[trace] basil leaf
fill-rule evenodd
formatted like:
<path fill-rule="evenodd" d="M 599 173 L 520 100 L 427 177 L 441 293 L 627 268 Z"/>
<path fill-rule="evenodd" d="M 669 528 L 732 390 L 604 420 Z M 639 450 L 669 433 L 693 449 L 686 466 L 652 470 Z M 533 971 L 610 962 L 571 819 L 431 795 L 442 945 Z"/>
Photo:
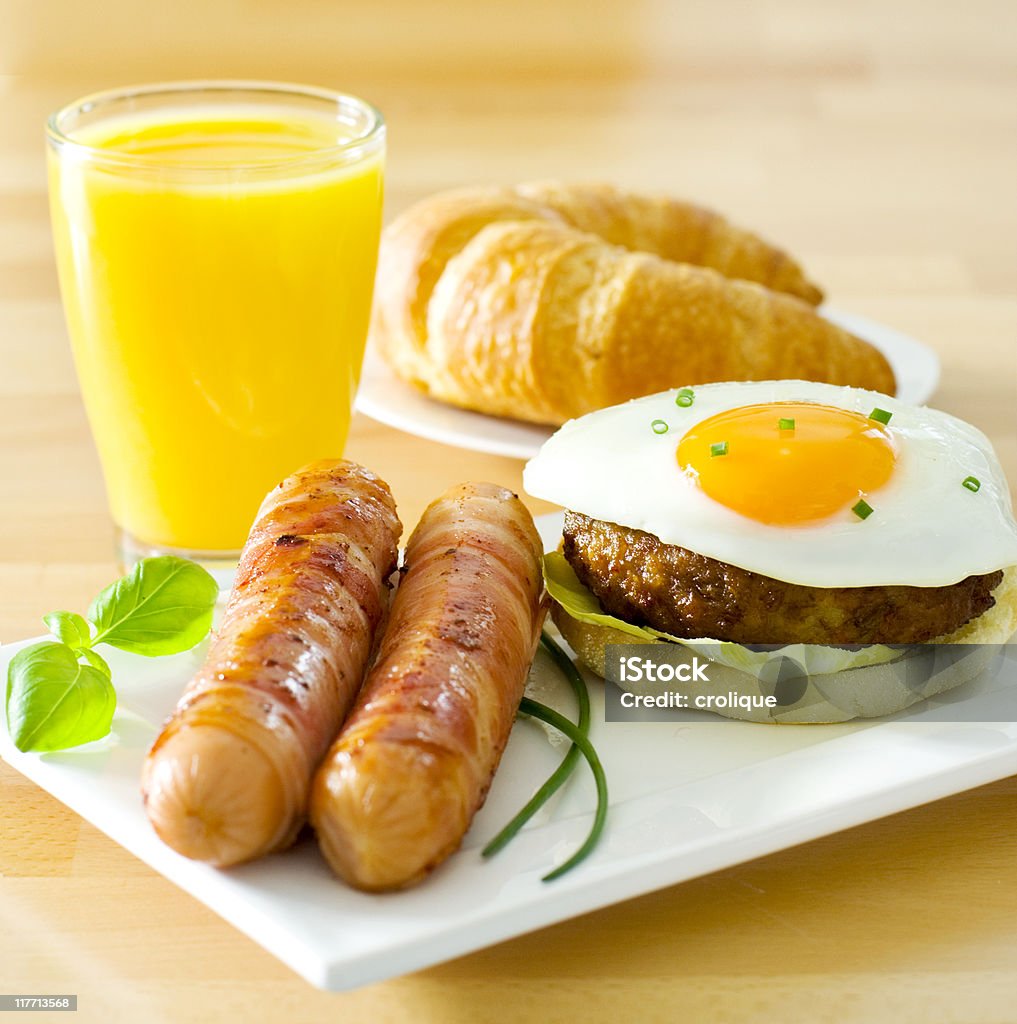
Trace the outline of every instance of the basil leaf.
<path fill-rule="evenodd" d="M 65 749 L 98 739 L 108 734 L 116 704 L 116 695 L 108 678 L 95 668 L 80 664 L 73 650 L 63 643 L 43 642 L 19 651 L 9 663 L 5 707 L 8 730 L 15 745 L 20 751 L 52 751 Z"/>
<path fill-rule="evenodd" d="M 96 652 L 86 647 L 75 652 L 79 657 L 83 657 L 91 666 L 104 675 L 107 679 L 111 679 L 111 669 L 105 660 Z"/>
<path fill-rule="evenodd" d="M 54 611 L 44 616 L 43 620 L 48 630 L 61 642 L 73 648 L 87 648 L 91 641 L 91 636 L 88 624 L 82 616 L 76 613 L 65 611 Z"/>
<path fill-rule="evenodd" d="M 102 591 L 90 606 L 88 616 L 98 631 L 91 644 L 106 643 L 123 650 L 147 656 L 159 656 L 188 650 L 204 638 L 210 628 L 218 587 L 214 579 L 196 563 L 174 556 L 161 556 L 140 560 L 129 573 Z"/>

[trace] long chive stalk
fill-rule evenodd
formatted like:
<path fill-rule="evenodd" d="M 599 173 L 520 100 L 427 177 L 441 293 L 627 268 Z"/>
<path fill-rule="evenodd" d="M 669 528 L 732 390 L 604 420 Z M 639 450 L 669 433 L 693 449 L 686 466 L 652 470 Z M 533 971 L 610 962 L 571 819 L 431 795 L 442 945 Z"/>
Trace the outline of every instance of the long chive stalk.
<path fill-rule="evenodd" d="M 596 751 L 586 736 L 582 734 L 574 723 L 547 706 L 524 696 L 520 704 L 519 712 L 544 722 L 559 730 L 572 741 L 586 759 L 595 779 L 597 794 L 597 805 L 593 823 L 586 839 L 570 858 L 542 878 L 545 883 L 561 876 L 576 866 L 592 852 L 598 841 L 605 825 L 608 807 L 608 791 L 605 773 Z"/>
<path fill-rule="evenodd" d="M 561 763 L 517 814 L 511 820 L 482 850 L 483 857 L 490 857 L 504 848 L 533 816 L 565 783 L 573 771 L 581 755 L 579 747 L 573 742 Z M 540 642 L 572 687 L 578 706 L 577 730 L 585 737 L 589 735 L 590 705 L 588 689 L 584 680 L 573 662 L 557 643 L 544 630 Z"/>

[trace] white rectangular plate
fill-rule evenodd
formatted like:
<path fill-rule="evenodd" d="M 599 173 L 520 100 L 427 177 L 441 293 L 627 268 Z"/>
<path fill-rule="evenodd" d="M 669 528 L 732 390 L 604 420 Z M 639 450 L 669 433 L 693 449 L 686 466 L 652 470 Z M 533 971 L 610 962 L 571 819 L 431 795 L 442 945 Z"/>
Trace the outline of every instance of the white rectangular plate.
<path fill-rule="evenodd" d="M 222 872 L 184 859 L 158 841 L 143 812 L 138 783 L 143 756 L 204 653 L 201 648 L 184 655 L 154 660 L 108 651 L 120 700 L 110 738 L 63 754 L 20 754 L 0 726 L 0 756 L 131 852 L 225 918 L 316 986 L 340 991 L 428 966 L 557 921 L 997 779 L 1017 772 L 1017 723 L 948 723 L 910 719 L 834 726 L 762 726 L 691 715 L 686 723 L 606 723 L 599 681 L 591 680 L 594 740 L 604 763 L 611 789 L 611 811 L 601 844 L 587 862 L 554 883 L 541 883 L 541 875 L 566 858 L 589 831 L 594 790 L 583 765 L 563 792 L 501 854 L 485 862 L 479 850 L 557 764 L 561 753 L 534 722 L 517 723 L 485 808 L 477 817 L 460 851 L 422 885 L 404 893 L 374 897 L 353 891 L 332 877 L 308 834 L 293 849 L 257 863 Z M 533 694 L 572 715 L 570 692 L 540 655 L 530 678 Z M 561 536 L 559 515 L 538 522 L 549 547 Z M 6 679 L 6 663 L 28 640 L 0 652 L 0 678 Z"/>

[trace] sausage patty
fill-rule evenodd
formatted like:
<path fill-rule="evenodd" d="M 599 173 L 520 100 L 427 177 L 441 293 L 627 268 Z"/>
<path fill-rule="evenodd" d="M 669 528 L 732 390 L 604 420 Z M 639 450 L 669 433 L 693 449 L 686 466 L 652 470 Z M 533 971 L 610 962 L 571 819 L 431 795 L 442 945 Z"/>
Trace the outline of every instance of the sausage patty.
<path fill-rule="evenodd" d="M 564 554 L 582 583 L 598 598 L 605 611 L 634 624 L 646 625 L 681 638 L 710 638 L 749 644 L 809 643 L 843 645 L 886 643 L 903 644 L 924 642 L 953 631 L 994 606 L 992 592 L 1002 580 L 1002 571 L 971 577 L 952 585 L 941 587 L 886 586 L 822 588 L 787 583 L 700 555 L 683 547 L 665 544 L 654 535 L 565 511 Z"/>

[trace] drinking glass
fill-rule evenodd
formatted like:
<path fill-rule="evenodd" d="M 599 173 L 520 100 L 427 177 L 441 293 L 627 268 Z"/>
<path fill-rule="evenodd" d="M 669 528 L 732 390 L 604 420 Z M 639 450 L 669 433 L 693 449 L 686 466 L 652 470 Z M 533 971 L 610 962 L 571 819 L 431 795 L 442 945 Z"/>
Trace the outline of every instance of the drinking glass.
<path fill-rule="evenodd" d="M 161 84 L 91 95 L 54 113 L 47 125 L 51 213 L 61 290 L 81 391 L 101 462 L 122 564 L 156 552 L 181 554 L 214 567 L 234 564 L 262 497 L 284 476 L 315 459 L 343 454 L 367 333 L 381 222 L 385 129 L 380 113 L 363 100 L 322 89 L 273 83 L 208 81 Z"/>

